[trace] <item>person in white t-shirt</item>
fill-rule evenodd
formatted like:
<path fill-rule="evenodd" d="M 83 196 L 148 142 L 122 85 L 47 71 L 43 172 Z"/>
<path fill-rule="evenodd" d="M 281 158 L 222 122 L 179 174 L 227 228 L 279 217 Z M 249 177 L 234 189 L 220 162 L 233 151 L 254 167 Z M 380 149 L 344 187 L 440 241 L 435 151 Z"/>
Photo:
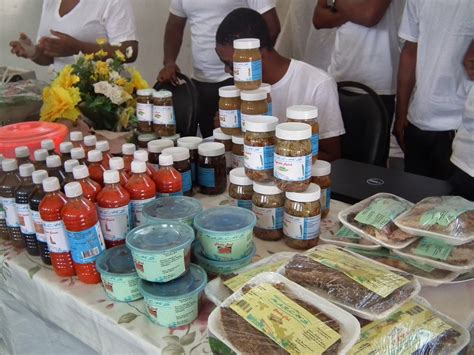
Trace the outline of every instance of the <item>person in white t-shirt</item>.
<path fill-rule="evenodd" d="M 135 62 L 138 52 L 138 44 L 133 11 L 129 0 L 109 0 L 105 1 L 89 0 L 44 0 L 37 37 L 37 41 L 35 45 L 26 34 L 21 33 L 18 40 L 10 42 L 11 52 L 17 56 L 29 59 L 40 65 L 47 65 L 54 64 L 55 71 L 61 70 L 64 65 L 74 63 L 73 56 L 81 52 L 85 54 L 97 52 L 102 49 L 111 56 L 118 48 L 123 54 L 127 53 L 126 62 Z M 107 43 L 99 45 L 95 40 L 105 38 Z"/>
<path fill-rule="evenodd" d="M 271 91 L 273 110 L 273 115 L 279 118 L 280 122 L 286 122 L 286 108 L 295 105 L 312 105 L 317 106 L 319 110 L 320 142 L 319 159 L 330 161 L 340 158 L 341 154 L 340 136 L 345 133 L 343 122 L 339 106 L 336 82 L 324 71 L 303 62 L 283 57 L 274 49 L 267 29 L 261 15 L 251 9 L 237 9 L 230 13 L 220 24 L 216 34 L 216 51 L 219 57 L 226 67 L 227 72 L 232 73 L 233 67 L 233 40 L 239 38 L 258 38 L 260 42 L 260 51 L 262 59 L 262 74 L 264 82 L 272 85 Z"/>
<path fill-rule="evenodd" d="M 461 124 L 466 95 L 463 83 L 467 77 L 460 63 L 474 35 L 474 0 L 407 0 L 398 35 L 406 41 L 401 53 L 398 75 L 396 114 L 395 123 L 393 132 L 405 153 L 405 170 L 409 172 L 441 179 L 448 179 L 452 173 L 452 166 L 450 159 L 455 132 Z"/>
<path fill-rule="evenodd" d="M 164 54 L 163 67 L 159 72 L 157 80 L 162 83 L 170 81 L 174 84 L 179 83 L 176 75 L 180 70 L 176 63 L 182 42 L 185 25 L 189 20 L 191 35 L 191 43 L 193 62 L 193 80 L 199 93 L 199 120 L 200 130 L 203 137 L 212 136 L 214 116 L 218 108 L 218 90 L 220 86 L 233 85 L 229 75 L 225 73 L 224 67 L 215 53 L 215 34 L 218 26 L 226 15 L 233 10 L 242 7 L 254 9 L 262 15 L 270 32 L 274 44 L 280 31 L 280 25 L 275 7 L 275 0 L 171 0 L 170 12 L 165 31 L 164 40 Z"/>

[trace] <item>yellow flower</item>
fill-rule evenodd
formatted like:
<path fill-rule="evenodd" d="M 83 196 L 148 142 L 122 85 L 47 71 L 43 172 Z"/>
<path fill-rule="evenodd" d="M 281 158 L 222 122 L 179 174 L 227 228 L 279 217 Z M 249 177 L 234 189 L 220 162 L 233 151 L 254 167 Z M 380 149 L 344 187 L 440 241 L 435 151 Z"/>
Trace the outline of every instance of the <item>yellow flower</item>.
<path fill-rule="evenodd" d="M 95 53 L 95 56 L 98 58 L 103 58 L 107 56 L 108 54 L 107 52 L 102 49 L 99 50 L 99 51 Z"/>
<path fill-rule="evenodd" d="M 128 70 L 132 77 L 132 79 L 131 79 L 134 89 L 138 90 L 143 89 L 149 88 L 149 86 L 147 82 L 143 79 L 139 71 L 132 67 L 128 68 Z"/>
<path fill-rule="evenodd" d="M 85 55 L 84 56 L 84 60 L 87 61 L 92 61 L 94 58 L 94 54 L 87 54 Z"/>
<path fill-rule="evenodd" d="M 96 64 L 95 72 L 100 75 L 105 76 L 109 75 L 109 68 L 106 62 L 102 61 L 97 61 Z"/>
<path fill-rule="evenodd" d="M 74 74 L 73 73 L 73 69 L 71 65 L 66 65 L 61 71 L 54 81 L 53 81 L 51 85 L 54 86 L 58 86 L 67 89 L 72 87 L 80 81 L 80 77 Z"/>
<path fill-rule="evenodd" d="M 134 107 L 132 106 L 130 106 L 125 108 L 120 112 L 119 117 L 119 125 L 120 129 L 122 127 L 127 128 L 131 117 L 135 111 Z"/>
<path fill-rule="evenodd" d="M 41 120 L 53 122 L 61 118 L 68 119 L 74 121 L 79 117 L 80 113 L 76 106 L 78 105 L 81 100 L 80 93 L 78 88 L 71 88 L 67 89 L 59 86 L 53 86 L 49 87 L 46 87 L 43 92 L 43 105 L 41 109 Z"/>
<path fill-rule="evenodd" d="M 107 38 L 101 37 L 102 38 L 97 38 L 96 41 L 96 43 L 102 46 L 103 45 L 107 43 L 108 42 Z"/>
<path fill-rule="evenodd" d="M 124 91 L 131 95 L 133 93 L 134 89 L 134 84 L 131 82 L 127 82 L 123 87 Z"/>
<path fill-rule="evenodd" d="M 125 62 L 126 59 L 124 54 L 121 51 L 117 49 L 115 52 L 115 56 L 118 57 L 116 58 L 123 62 Z"/>
<path fill-rule="evenodd" d="M 121 77 L 115 81 L 115 84 L 124 87 L 127 82 L 127 80 Z"/>

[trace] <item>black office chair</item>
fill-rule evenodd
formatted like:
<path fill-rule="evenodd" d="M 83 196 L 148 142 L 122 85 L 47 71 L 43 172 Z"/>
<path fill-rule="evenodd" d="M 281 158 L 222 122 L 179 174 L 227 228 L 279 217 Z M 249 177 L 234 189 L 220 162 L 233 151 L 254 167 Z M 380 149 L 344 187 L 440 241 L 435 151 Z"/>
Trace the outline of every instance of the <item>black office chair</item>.
<path fill-rule="evenodd" d="M 363 84 L 355 82 L 345 81 L 338 83 L 339 101 L 341 112 L 345 127 L 346 134 L 342 136 L 342 156 L 343 158 L 379 166 L 386 166 L 387 154 L 389 146 L 390 133 L 389 120 L 387 112 L 381 99 L 372 89 Z M 356 88 L 365 92 L 365 95 L 358 95 L 345 89 Z"/>
<path fill-rule="evenodd" d="M 173 94 L 173 101 L 177 127 L 177 131 L 182 137 L 187 136 L 195 136 L 197 131 L 198 104 L 198 92 L 192 80 L 183 74 L 179 73 L 177 75 L 181 82 L 181 84 L 176 86 L 171 85 L 171 83 L 164 83 L 162 84 L 157 82 L 154 86 L 154 90 L 160 90 L 162 89 L 171 91 Z"/>

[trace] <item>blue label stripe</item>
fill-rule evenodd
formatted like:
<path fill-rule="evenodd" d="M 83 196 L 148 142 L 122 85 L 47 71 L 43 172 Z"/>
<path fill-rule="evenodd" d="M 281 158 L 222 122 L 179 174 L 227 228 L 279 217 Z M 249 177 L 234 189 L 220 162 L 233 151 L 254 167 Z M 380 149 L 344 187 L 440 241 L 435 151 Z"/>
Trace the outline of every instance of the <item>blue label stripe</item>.
<path fill-rule="evenodd" d="M 205 187 L 213 188 L 216 187 L 215 178 L 215 170 L 212 168 L 206 168 L 198 167 L 198 182 L 200 186 Z"/>
<path fill-rule="evenodd" d="M 312 155 L 314 156 L 318 155 L 319 149 L 319 134 L 316 134 L 311 137 L 312 147 Z"/>
<path fill-rule="evenodd" d="M 191 190 L 192 188 L 192 175 L 191 170 L 189 170 L 181 173 L 183 181 L 183 192 L 187 192 Z"/>
<path fill-rule="evenodd" d="M 262 64 L 261 60 L 257 60 L 259 61 L 252 61 L 251 64 L 252 75 L 252 80 L 250 81 L 262 80 Z"/>

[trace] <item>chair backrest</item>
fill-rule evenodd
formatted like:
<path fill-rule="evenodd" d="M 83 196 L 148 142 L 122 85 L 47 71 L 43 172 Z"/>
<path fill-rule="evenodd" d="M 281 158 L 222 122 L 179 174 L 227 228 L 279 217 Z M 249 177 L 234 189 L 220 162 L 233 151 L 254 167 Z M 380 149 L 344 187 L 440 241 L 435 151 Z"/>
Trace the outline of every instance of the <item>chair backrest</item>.
<path fill-rule="evenodd" d="M 386 166 L 385 152 L 389 144 L 388 138 L 389 122 L 388 115 L 383 103 L 379 96 L 370 88 L 360 83 L 354 82 L 347 81 L 338 83 L 339 102 L 346 132 L 342 137 L 342 156 L 343 158 L 379 166 Z M 349 88 L 356 88 L 363 91 L 363 95 L 353 93 L 347 90 Z"/>
<path fill-rule="evenodd" d="M 175 115 L 176 119 L 177 131 L 182 137 L 187 136 L 192 136 L 196 135 L 197 129 L 198 101 L 198 92 L 192 80 L 183 74 L 178 73 L 178 77 L 181 81 L 181 84 L 174 86 L 169 83 L 157 83 L 153 86 L 155 90 L 160 90 L 162 89 L 171 91 L 173 94 L 173 102 Z"/>

